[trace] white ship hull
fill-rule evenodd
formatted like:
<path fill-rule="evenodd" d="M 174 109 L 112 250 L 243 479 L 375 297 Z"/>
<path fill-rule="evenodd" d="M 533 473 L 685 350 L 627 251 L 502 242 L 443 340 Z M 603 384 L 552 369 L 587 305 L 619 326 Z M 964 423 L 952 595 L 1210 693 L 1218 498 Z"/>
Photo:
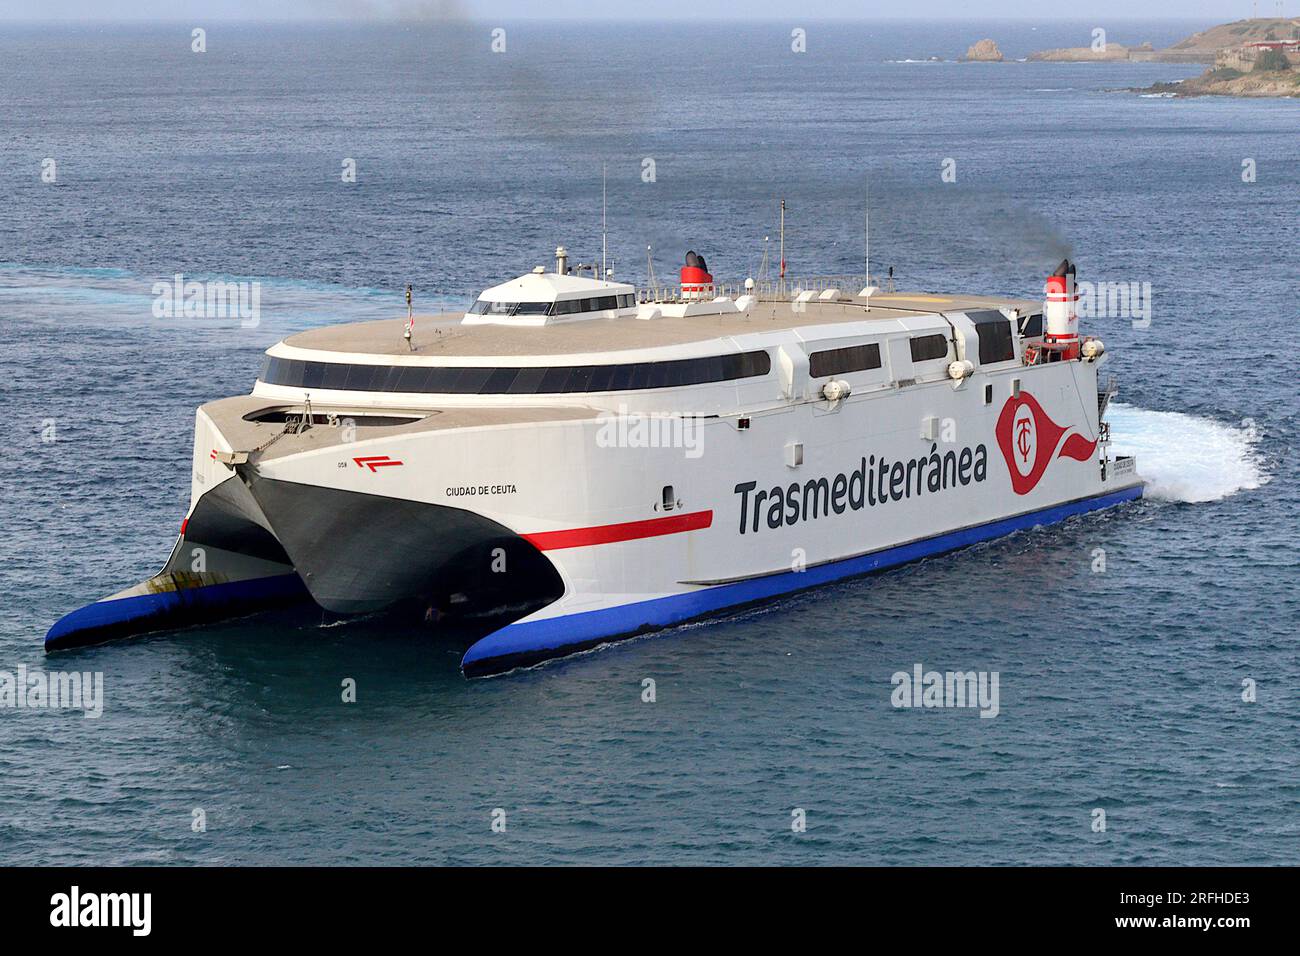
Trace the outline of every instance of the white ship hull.
<path fill-rule="evenodd" d="M 345 468 L 333 449 L 293 457 L 259 469 L 262 478 L 473 513 L 534 543 L 563 580 L 563 596 L 471 648 L 465 664 L 518 662 L 552 656 L 547 652 L 682 622 L 700 615 L 886 567 L 1137 497 L 1142 485 L 1133 475 L 1103 481 L 1099 456 L 1053 458 L 1032 490 L 1017 495 L 995 429 L 1016 378 L 1053 421 L 1092 444 L 1098 437 L 1095 364 L 1062 363 L 987 376 L 997 399 L 983 405 L 983 376 L 956 390 L 945 380 L 846 399 L 834 410 L 803 404 L 703 421 L 694 448 L 608 446 L 610 436 L 636 442 L 638 426 L 648 435 L 652 425 L 635 417 L 488 428 L 376 440 L 356 451 L 403 462 L 401 467 Z M 366 562 L 374 567 L 391 550 L 399 564 L 413 561 L 408 548 L 378 535 L 371 537 Z M 927 417 L 956 424 L 951 442 L 920 437 Z M 356 591 L 334 611 L 370 610 Z M 786 446 L 803 443 L 803 465 L 786 465 Z M 662 488 L 674 487 L 674 511 L 662 512 Z M 748 430 L 736 427 L 741 416 L 751 419 Z"/>

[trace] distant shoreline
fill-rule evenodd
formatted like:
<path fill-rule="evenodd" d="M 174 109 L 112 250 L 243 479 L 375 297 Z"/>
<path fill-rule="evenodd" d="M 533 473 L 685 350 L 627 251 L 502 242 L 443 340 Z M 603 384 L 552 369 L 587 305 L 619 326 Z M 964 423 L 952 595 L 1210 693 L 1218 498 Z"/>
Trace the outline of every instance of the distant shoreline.
<path fill-rule="evenodd" d="M 1194 34 L 1159 51 L 1149 41 L 1135 47 L 1107 42 L 1105 30 L 1094 29 L 1092 46 L 1060 48 L 1030 53 L 1026 62 L 1163 63 L 1210 64 L 1210 68 L 1198 77 L 1172 82 L 1159 82 L 1145 88 L 1129 88 L 1110 92 L 1130 92 L 1149 97 L 1175 97 L 1224 96 L 1248 98 L 1300 98 L 1300 18 L 1260 17 L 1220 24 Z M 985 38 L 970 47 L 961 62 L 1006 62 L 993 39 Z"/>

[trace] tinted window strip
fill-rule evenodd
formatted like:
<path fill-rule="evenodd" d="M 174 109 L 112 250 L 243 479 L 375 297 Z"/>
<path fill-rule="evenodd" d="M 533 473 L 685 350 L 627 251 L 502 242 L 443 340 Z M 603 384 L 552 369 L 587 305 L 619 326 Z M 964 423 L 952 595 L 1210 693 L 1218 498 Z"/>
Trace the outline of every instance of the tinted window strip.
<path fill-rule="evenodd" d="M 769 375 L 772 363 L 766 350 L 720 356 L 614 366 L 604 365 L 565 367 L 468 367 L 382 366 L 316 362 L 267 357 L 259 379 L 266 384 L 305 388 L 414 393 L 477 394 L 548 394 L 634 390 L 703 384 Z M 869 367 L 880 367 L 879 346 L 873 345 L 838 351 L 868 350 L 874 357 Z"/>
<path fill-rule="evenodd" d="M 876 369 L 881 367 L 880 346 L 875 343 L 814 352 L 810 356 L 810 374 L 814 377 L 821 377 L 857 371 Z"/>
<path fill-rule="evenodd" d="M 932 360 L 947 357 L 948 353 L 948 339 L 942 334 L 931 334 L 910 338 L 910 345 L 911 355 L 913 362 Z"/>
<path fill-rule="evenodd" d="M 630 308 L 635 306 L 635 294 L 628 293 L 615 295 L 563 300 L 555 302 L 491 302 L 484 300 L 477 300 L 467 309 L 467 313 L 473 315 L 488 315 L 497 317 L 570 315 L 588 312 Z"/>
<path fill-rule="evenodd" d="M 1011 324 L 1003 317 L 1002 323 L 981 323 L 976 326 L 979 345 L 979 360 L 981 364 L 1010 360 L 1014 358 Z"/>

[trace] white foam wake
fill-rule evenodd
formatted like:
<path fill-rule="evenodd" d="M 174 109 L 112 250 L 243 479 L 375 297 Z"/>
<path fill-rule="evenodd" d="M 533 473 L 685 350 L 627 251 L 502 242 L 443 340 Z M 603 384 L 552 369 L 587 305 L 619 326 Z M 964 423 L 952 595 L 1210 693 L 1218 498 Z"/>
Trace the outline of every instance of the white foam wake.
<path fill-rule="evenodd" d="M 1218 500 L 1240 491 L 1253 489 L 1268 481 L 1258 448 L 1258 434 L 1249 421 L 1233 427 L 1205 418 L 1177 412 L 1152 411 L 1113 402 L 1105 416 L 1112 426 L 1113 450 L 1116 454 L 1136 455 L 1138 471 L 1149 483 L 1146 493 L 1150 497 L 1183 502 L 1202 502 Z"/>

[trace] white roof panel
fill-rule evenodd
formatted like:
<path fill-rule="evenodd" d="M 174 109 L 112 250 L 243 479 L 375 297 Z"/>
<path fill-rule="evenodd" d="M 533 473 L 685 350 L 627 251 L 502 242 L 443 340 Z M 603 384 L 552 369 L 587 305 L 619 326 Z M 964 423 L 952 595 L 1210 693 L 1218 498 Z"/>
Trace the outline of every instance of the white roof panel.
<path fill-rule="evenodd" d="M 530 273 L 486 289 L 481 294 L 479 299 L 495 302 L 546 302 L 604 294 L 612 295 L 634 293 L 633 285 L 557 273 Z"/>

